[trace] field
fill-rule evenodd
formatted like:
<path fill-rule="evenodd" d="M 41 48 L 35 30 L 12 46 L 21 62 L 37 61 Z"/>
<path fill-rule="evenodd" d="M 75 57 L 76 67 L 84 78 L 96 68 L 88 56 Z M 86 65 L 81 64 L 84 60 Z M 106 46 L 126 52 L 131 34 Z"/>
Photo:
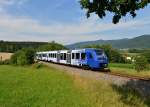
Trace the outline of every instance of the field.
<path fill-rule="evenodd" d="M 0 52 L 0 62 L 2 60 L 3 61 L 9 59 L 10 59 L 10 58 L 12 54 L 13 53 L 4 53 Z"/>
<path fill-rule="evenodd" d="M 78 76 L 74 75 L 67 74 L 64 72 L 51 67 L 41 66 L 43 65 L 37 65 L 22 67 L 18 67 L 7 65 L 1 65 L 0 68 L 0 107 L 146 107 L 150 106 L 149 100 L 142 97 L 136 92 L 135 91 L 131 89 L 126 87 L 118 86 L 108 83 L 105 81 L 98 81 L 92 80 Z"/>
<path fill-rule="evenodd" d="M 115 72 L 125 74 L 136 76 L 145 77 L 149 77 L 150 79 L 150 70 L 149 70 L 138 72 L 135 70 L 133 64 L 129 64 L 115 63 L 111 63 L 110 62 L 109 67 L 111 70 L 111 72 Z"/>

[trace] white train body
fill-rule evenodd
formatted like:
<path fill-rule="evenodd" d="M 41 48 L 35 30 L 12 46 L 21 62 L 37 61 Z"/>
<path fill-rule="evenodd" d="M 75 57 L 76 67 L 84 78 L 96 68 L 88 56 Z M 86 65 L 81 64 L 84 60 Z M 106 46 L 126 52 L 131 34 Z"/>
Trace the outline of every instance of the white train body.
<path fill-rule="evenodd" d="M 103 68 L 107 67 L 108 63 L 107 57 L 104 52 L 103 50 L 99 49 L 100 50 L 96 49 L 79 49 L 75 50 L 63 50 L 53 51 L 37 52 L 36 55 L 36 59 L 38 60 L 51 62 L 63 64 L 78 66 L 85 67 L 85 66 L 91 68 Z"/>

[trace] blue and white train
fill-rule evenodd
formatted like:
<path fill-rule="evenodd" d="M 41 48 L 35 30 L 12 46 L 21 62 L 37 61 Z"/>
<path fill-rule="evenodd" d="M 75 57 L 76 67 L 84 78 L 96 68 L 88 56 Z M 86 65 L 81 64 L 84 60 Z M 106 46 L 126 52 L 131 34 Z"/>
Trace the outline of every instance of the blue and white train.
<path fill-rule="evenodd" d="M 108 59 L 106 55 L 102 49 L 97 49 L 91 48 L 89 49 L 85 49 L 69 50 L 65 50 L 53 51 L 37 52 L 36 55 L 36 59 L 39 60 L 44 61 L 57 63 L 70 65 L 77 66 L 90 69 L 103 69 L 107 67 L 108 63 Z"/>

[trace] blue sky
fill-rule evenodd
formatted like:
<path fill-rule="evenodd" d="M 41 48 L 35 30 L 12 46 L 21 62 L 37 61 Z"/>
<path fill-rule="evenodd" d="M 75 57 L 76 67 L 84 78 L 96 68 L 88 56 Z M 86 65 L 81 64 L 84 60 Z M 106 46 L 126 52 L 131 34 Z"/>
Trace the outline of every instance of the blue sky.
<path fill-rule="evenodd" d="M 88 20 L 85 15 L 85 10 L 81 10 L 78 0 L 0 0 L 0 40 L 17 41 L 54 41 L 64 44 L 69 44 L 82 41 L 96 40 L 101 39 L 108 40 L 112 39 L 131 38 L 145 34 L 150 34 L 150 14 L 148 14 L 150 10 L 150 5 L 149 5 L 144 9 L 141 10 L 137 12 L 138 14 L 136 18 L 135 19 L 131 18 L 132 17 L 128 15 L 121 20 L 119 24 L 116 25 L 112 24 L 112 14 L 108 13 L 106 17 L 102 20 L 97 17 L 97 16 L 93 14 Z"/>

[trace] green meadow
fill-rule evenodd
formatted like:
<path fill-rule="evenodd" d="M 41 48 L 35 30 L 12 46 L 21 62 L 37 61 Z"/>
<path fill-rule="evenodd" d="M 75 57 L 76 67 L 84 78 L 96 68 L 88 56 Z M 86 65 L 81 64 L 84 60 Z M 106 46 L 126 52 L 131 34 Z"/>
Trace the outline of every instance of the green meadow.
<path fill-rule="evenodd" d="M 34 66 L 27 66 L 23 67 L 6 65 L 1 65 L 0 68 L 0 107 L 148 107 L 150 106 L 149 102 L 150 100 L 147 99 L 142 97 L 135 91 L 129 88 L 125 87 L 118 86 L 111 84 L 106 81 L 100 81 L 92 80 L 75 75 L 70 75 L 60 70 L 55 69 L 50 67 L 33 65 Z"/>
<path fill-rule="evenodd" d="M 146 77 L 150 78 L 150 69 L 143 71 L 137 72 L 134 68 L 133 64 L 129 64 L 117 63 L 111 63 L 110 62 L 109 67 L 111 70 L 111 72 L 119 73 L 123 74 L 127 74 L 133 76 Z"/>

